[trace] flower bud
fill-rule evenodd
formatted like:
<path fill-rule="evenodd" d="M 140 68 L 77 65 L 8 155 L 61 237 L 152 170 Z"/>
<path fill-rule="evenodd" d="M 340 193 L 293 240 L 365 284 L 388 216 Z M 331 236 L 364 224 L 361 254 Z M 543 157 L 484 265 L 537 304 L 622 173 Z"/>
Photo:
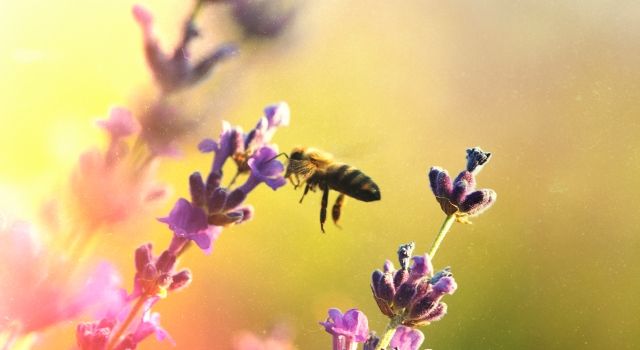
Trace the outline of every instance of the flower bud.
<path fill-rule="evenodd" d="M 246 194 L 242 191 L 238 189 L 236 189 L 230 193 L 227 197 L 227 198 L 226 202 L 224 206 L 224 210 L 228 210 L 233 209 L 240 205 L 246 198 Z"/>
<path fill-rule="evenodd" d="M 167 273 L 171 271 L 174 267 L 176 262 L 176 256 L 172 253 L 168 251 L 164 251 L 157 260 L 156 265 L 157 270 L 161 273 Z"/>
<path fill-rule="evenodd" d="M 392 303 L 395 293 L 395 288 L 393 282 L 393 277 L 391 273 L 387 273 L 382 276 L 379 282 L 375 287 L 375 293 L 377 297 L 389 303 Z"/>
<path fill-rule="evenodd" d="M 467 164 L 467 171 L 477 174 L 482 168 L 489 160 L 491 156 L 491 152 L 484 152 L 480 147 L 474 147 L 466 150 L 467 156 L 466 154 Z"/>
<path fill-rule="evenodd" d="M 398 310 L 404 308 L 409 305 L 413 298 L 416 292 L 417 284 L 415 283 L 403 283 L 398 289 L 395 295 L 393 302 L 394 308 Z"/>
<path fill-rule="evenodd" d="M 406 269 L 403 269 L 396 271 L 394 275 L 394 286 L 396 289 L 401 285 L 406 282 L 409 278 L 410 274 Z"/>
<path fill-rule="evenodd" d="M 190 284 L 192 280 L 192 275 L 190 271 L 188 270 L 183 270 L 178 273 L 172 276 L 172 282 L 168 288 L 170 291 L 182 289 L 183 288 Z"/>
<path fill-rule="evenodd" d="M 195 171 L 189 178 L 190 190 L 192 202 L 194 206 L 200 207 L 204 207 L 206 200 L 206 193 L 205 184 L 200 173 Z"/>
<path fill-rule="evenodd" d="M 136 249 L 135 254 L 135 261 L 136 271 L 141 272 L 144 270 L 145 266 L 151 262 L 152 258 L 152 252 L 151 254 L 152 246 L 151 242 L 143 245 Z"/>
<path fill-rule="evenodd" d="M 222 188 L 216 188 L 212 193 L 208 205 L 209 213 L 217 213 L 221 212 L 226 203 L 227 197 L 227 193 L 226 189 Z"/>
<path fill-rule="evenodd" d="M 415 247 L 415 242 L 411 242 L 400 246 L 397 253 L 399 262 L 402 269 L 407 269 L 408 267 L 408 263 L 412 255 L 413 251 Z"/>

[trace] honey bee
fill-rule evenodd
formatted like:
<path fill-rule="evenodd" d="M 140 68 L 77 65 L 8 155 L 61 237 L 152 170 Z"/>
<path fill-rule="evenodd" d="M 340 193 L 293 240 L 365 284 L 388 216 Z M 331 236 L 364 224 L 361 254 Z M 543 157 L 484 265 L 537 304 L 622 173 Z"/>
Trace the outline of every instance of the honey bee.
<path fill-rule="evenodd" d="M 381 194 L 378 186 L 372 179 L 361 171 L 347 164 L 336 162 L 331 154 L 314 148 L 306 147 L 295 147 L 289 156 L 285 176 L 293 184 L 295 189 L 305 183 L 304 191 L 299 203 L 301 203 L 309 190 L 314 191 L 318 188 L 323 192 L 320 213 L 320 224 L 323 234 L 326 218 L 329 190 L 334 190 L 340 193 L 332 208 L 332 218 L 337 227 L 343 204 L 345 199 L 345 195 L 366 202 L 381 200 Z"/>

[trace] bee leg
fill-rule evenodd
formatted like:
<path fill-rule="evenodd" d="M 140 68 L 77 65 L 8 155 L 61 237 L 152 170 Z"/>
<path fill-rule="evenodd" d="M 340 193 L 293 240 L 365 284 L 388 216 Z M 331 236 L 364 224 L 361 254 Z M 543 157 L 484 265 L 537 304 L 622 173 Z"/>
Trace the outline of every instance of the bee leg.
<path fill-rule="evenodd" d="M 345 195 L 341 193 L 337 198 L 332 208 L 332 218 L 334 222 L 334 224 L 340 228 L 340 225 L 338 225 L 338 222 L 340 218 L 341 213 L 341 209 L 343 205 L 345 197 Z"/>
<path fill-rule="evenodd" d="M 327 185 L 323 186 L 323 193 L 321 205 L 320 218 L 321 229 L 323 233 L 325 233 L 324 226 L 325 221 L 326 223 L 326 215 L 328 200 L 329 189 Z"/>
<path fill-rule="evenodd" d="M 306 184 L 305 189 L 301 198 L 299 202 L 299 203 L 303 203 L 302 202 L 304 198 L 307 194 L 309 190 L 310 186 L 309 184 Z"/>

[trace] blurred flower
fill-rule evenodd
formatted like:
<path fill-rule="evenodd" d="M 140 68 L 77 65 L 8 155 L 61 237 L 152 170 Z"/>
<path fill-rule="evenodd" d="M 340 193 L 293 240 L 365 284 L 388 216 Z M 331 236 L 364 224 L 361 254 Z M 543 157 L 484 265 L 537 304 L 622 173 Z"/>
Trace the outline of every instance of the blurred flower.
<path fill-rule="evenodd" d="M 79 222 L 90 228 L 94 228 L 104 225 L 110 226 L 130 219 L 134 214 L 139 215 L 152 204 L 163 198 L 167 191 L 165 187 L 154 182 L 155 164 L 149 159 L 136 163 L 130 155 L 126 137 L 138 131 L 140 127 L 130 113 L 125 109 L 116 107 L 111 110 L 109 119 L 97 122 L 110 133 L 110 141 L 107 151 L 104 153 L 96 149 L 89 150 L 80 156 L 79 162 L 71 177 L 72 206 L 78 214 L 74 222 Z"/>
<path fill-rule="evenodd" d="M 407 252 L 411 253 L 413 249 L 413 243 L 401 246 L 398 252 L 401 268 L 396 270 L 390 261 L 385 262 L 384 271 L 377 270 L 373 273 L 371 286 L 374 298 L 383 314 L 391 318 L 399 318 L 399 324 L 411 327 L 426 324 L 440 319 L 446 314 L 446 303 L 439 302 L 445 294 L 453 294 L 458 287 L 448 267 L 434 274 L 430 259 L 428 255 L 412 257 L 413 263 L 411 267 L 407 266 Z"/>
<path fill-rule="evenodd" d="M 77 326 L 76 333 L 77 344 L 80 350 L 107 350 L 109 344 L 113 343 L 113 350 L 132 350 L 137 348 L 138 344 L 154 333 L 159 341 L 167 340 L 175 346 L 175 343 L 166 330 L 161 327 L 159 321 L 159 314 L 148 310 L 143 313 L 142 319 L 134 331 L 129 333 L 120 339 L 112 339 L 117 336 L 114 331 L 119 325 L 117 320 L 112 318 L 105 318 L 99 321 L 82 323 Z"/>
<path fill-rule="evenodd" d="M 333 336 L 333 350 L 349 350 L 357 348 L 357 343 L 363 343 L 367 340 L 369 331 L 368 322 L 366 315 L 357 309 L 350 309 L 343 315 L 340 310 L 332 307 L 328 312 L 329 316 L 325 322 L 320 322 L 325 328 L 325 330 Z"/>
<path fill-rule="evenodd" d="M 114 327 L 116 323 L 115 319 L 103 319 L 97 322 L 89 322 L 78 324 L 76 331 L 76 340 L 78 347 L 82 350 L 105 350 Z"/>
<path fill-rule="evenodd" d="M 488 160 L 491 154 L 482 152 L 479 148 L 467 149 L 468 169 L 461 172 L 452 183 L 452 181 L 447 171 L 439 167 L 432 167 L 429 172 L 429 179 L 431 188 L 443 211 L 448 215 L 454 215 L 459 222 L 469 223 L 468 218 L 480 214 L 491 206 L 495 201 L 497 196 L 496 192 L 490 189 L 485 189 L 475 190 L 475 175 Z"/>
<path fill-rule="evenodd" d="M 233 344 L 233 350 L 295 350 L 293 343 L 290 328 L 284 325 L 279 325 L 272 330 L 269 335 L 265 337 L 261 337 L 251 332 L 244 331 L 234 337 Z"/>
<path fill-rule="evenodd" d="M 363 345 L 363 350 L 377 350 L 378 345 L 380 342 L 380 338 L 374 333 L 376 332 L 371 332 L 368 339 L 366 341 Z"/>
<path fill-rule="evenodd" d="M 399 326 L 396 330 L 390 343 L 390 348 L 398 350 L 419 350 L 420 345 L 424 342 L 424 334 L 419 330 L 403 326 Z"/>
<path fill-rule="evenodd" d="M 140 121 L 142 126 L 142 130 L 139 136 L 141 140 L 145 143 L 152 157 L 164 157 L 175 158 L 179 157 L 183 154 L 178 146 L 179 141 L 194 130 L 199 124 L 195 121 L 184 117 L 184 111 L 174 105 L 173 106 L 167 98 L 161 97 L 155 100 L 141 112 Z"/>
<path fill-rule="evenodd" d="M 295 16 L 297 9 L 293 1 L 275 0 L 226 0 L 232 7 L 233 16 L 236 21 L 242 28 L 244 32 L 247 36 L 270 38 L 279 36 L 291 23 Z"/>
<path fill-rule="evenodd" d="M 99 120 L 97 124 L 108 131 L 112 139 L 117 139 L 135 134 L 140 131 L 140 125 L 128 110 L 121 107 L 115 107 L 111 109 L 109 119 L 105 120 Z"/>
<path fill-rule="evenodd" d="M 152 313 L 149 309 L 143 313 L 143 317 L 141 322 L 136 329 L 132 336 L 132 340 L 136 343 L 135 344 L 139 343 L 150 335 L 155 334 L 156 338 L 160 341 L 167 340 L 175 346 L 175 343 L 167 331 L 160 326 L 160 314 L 156 312 Z"/>
<path fill-rule="evenodd" d="M 191 281 L 191 274 L 189 270 L 183 270 L 177 273 L 174 272 L 176 261 L 176 255 L 168 250 L 164 251 L 159 257 L 154 258 L 152 254 L 152 245 L 149 243 L 138 248 L 135 253 L 135 260 L 136 272 L 134 280 L 134 291 L 131 296 L 132 300 L 140 296 L 152 298 L 162 298 L 166 297 L 168 291 L 173 291 L 181 289 L 187 286 Z"/>
<path fill-rule="evenodd" d="M 103 300 L 118 292 L 120 282 L 120 278 L 112 267 L 107 262 L 94 265 L 77 265 L 78 261 L 66 259 L 62 253 L 42 244 L 38 241 L 30 225 L 19 222 L 15 222 L 0 231 L 0 238 L 5 246 L 0 257 L 0 279 L 8 286 L 0 291 L 0 312 L 0 332 L 17 325 L 22 334 L 42 331 L 49 327 L 71 319 L 88 310 L 97 310 Z"/>
<path fill-rule="evenodd" d="M 149 11 L 140 5 L 134 5 L 132 11 L 135 19 L 142 29 L 146 59 L 155 79 L 164 93 L 169 93 L 194 85 L 206 77 L 218 63 L 235 54 L 237 50 L 234 45 L 226 44 L 220 46 L 209 53 L 202 59 L 195 63 L 191 59 L 189 51 L 189 43 L 200 34 L 191 17 L 185 22 L 181 41 L 172 54 L 168 54 L 163 51 L 153 29 L 153 16 Z"/>

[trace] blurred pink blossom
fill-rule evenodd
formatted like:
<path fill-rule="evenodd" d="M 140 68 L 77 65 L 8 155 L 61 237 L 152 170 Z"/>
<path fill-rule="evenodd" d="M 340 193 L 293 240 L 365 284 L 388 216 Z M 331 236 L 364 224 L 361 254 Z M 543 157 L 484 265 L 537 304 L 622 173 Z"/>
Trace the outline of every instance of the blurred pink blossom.
<path fill-rule="evenodd" d="M 0 231 L 0 237 L 4 246 L 0 256 L 0 279 L 12 287 L 0 289 L 0 332 L 11 326 L 19 325 L 20 332 L 24 334 L 41 331 L 49 327 L 73 318 L 88 310 L 98 311 L 104 300 L 109 300 L 117 293 L 121 279 L 110 264 L 102 263 L 86 266 L 67 259 L 60 253 L 42 244 L 28 223 L 15 222 Z"/>

